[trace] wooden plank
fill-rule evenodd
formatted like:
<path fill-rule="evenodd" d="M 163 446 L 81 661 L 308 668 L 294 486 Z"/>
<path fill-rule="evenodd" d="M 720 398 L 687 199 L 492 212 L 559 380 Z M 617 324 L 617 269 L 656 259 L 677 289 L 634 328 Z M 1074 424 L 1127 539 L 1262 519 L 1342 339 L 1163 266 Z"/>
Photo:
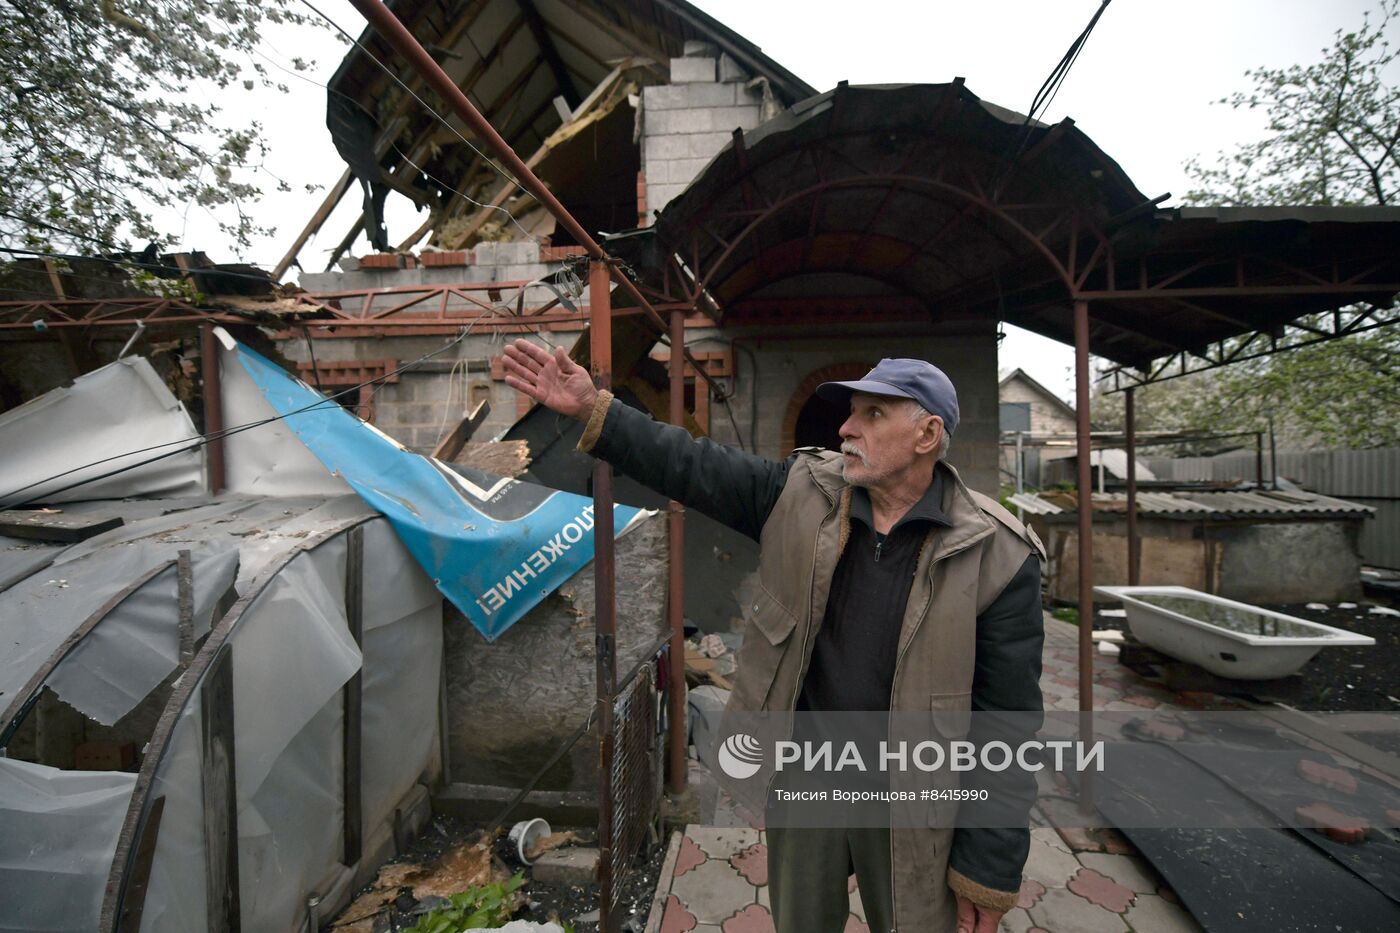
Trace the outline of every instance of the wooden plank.
<path fill-rule="evenodd" d="M 362 664 L 343 687 L 344 714 L 343 729 L 343 864 L 353 867 L 361 858 L 363 841 L 362 786 Z M 345 591 L 346 618 L 350 634 L 358 646 L 362 646 L 363 626 L 363 565 L 364 561 L 363 526 L 357 526 L 348 533 Z"/>
<path fill-rule="evenodd" d="M 446 461 L 453 460 L 478 428 L 490 414 L 490 405 L 488 400 L 484 400 L 463 417 L 444 440 L 440 442 L 432 454 L 433 458 Z"/>
<path fill-rule="evenodd" d="M 106 513 L 68 514 L 58 510 L 7 510 L 0 513 L 0 535 L 24 539 L 74 544 L 125 524 L 122 516 Z"/>
<path fill-rule="evenodd" d="M 153 800 L 136 847 L 129 883 L 115 927 L 117 933 L 135 933 L 140 930 L 145 898 L 148 887 L 166 798 L 162 796 Z"/>
<path fill-rule="evenodd" d="M 182 669 L 187 667 L 194 654 L 194 634 L 193 629 L 194 593 L 191 554 L 190 550 L 179 550 L 177 556 L 177 594 L 179 662 Z"/>
<path fill-rule="evenodd" d="M 214 660 L 201 685 L 202 765 L 201 771 L 205 844 L 207 921 L 209 933 L 239 933 L 241 928 L 238 867 L 238 837 L 235 774 L 234 704 L 231 650 L 222 650 Z"/>

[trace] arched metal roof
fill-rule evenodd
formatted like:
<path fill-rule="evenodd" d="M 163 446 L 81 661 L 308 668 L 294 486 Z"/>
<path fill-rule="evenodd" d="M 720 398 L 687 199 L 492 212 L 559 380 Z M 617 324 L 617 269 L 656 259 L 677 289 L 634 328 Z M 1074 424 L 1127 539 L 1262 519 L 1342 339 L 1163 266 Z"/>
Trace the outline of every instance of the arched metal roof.
<path fill-rule="evenodd" d="M 739 135 L 657 219 L 657 235 L 687 268 L 676 280 L 699 280 L 727 322 L 810 323 L 826 315 L 911 318 L 938 321 L 996 318 L 1072 343 L 1072 301 L 1090 300 L 1092 353 L 1133 367 L 1238 335 L 1269 330 L 1308 314 L 1363 300 L 1388 305 L 1400 286 L 1400 209 L 1157 209 L 1111 158 L 1069 120 L 1050 127 L 979 99 L 959 81 L 942 85 L 844 86 L 801 102 L 755 130 Z"/>

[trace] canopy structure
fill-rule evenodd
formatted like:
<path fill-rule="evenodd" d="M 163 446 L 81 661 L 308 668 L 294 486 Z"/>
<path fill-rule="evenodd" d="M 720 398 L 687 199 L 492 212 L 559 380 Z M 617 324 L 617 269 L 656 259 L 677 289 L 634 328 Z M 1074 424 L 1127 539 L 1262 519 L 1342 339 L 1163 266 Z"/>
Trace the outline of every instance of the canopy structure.
<path fill-rule="evenodd" d="M 713 299 L 721 322 L 811 323 L 815 319 L 990 319 L 1007 322 L 1073 344 L 1075 300 L 1089 301 L 1088 351 L 1150 377 L 1157 361 L 1186 354 L 1217 364 L 1279 346 L 1282 328 L 1307 315 L 1335 311 L 1332 319 L 1305 325 L 1315 340 L 1397 321 L 1389 307 L 1400 288 L 1400 208 L 1162 208 L 1138 190 L 1122 169 L 1069 119 L 1050 127 L 981 100 L 957 80 L 949 84 L 843 87 L 802 102 L 758 129 L 736 137 L 657 221 L 658 237 L 679 257 L 668 286 Z M 1233 356 L 1211 356 L 1211 348 L 1229 339 Z"/>

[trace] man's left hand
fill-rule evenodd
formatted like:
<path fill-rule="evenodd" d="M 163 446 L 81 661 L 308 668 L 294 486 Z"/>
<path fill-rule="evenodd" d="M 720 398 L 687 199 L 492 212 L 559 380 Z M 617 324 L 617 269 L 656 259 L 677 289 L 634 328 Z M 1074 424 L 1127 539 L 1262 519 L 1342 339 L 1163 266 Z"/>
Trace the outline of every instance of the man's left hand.
<path fill-rule="evenodd" d="M 957 911 L 957 933 L 997 933 L 999 922 L 1004 913 L 978 906 L 962 895 L 956 895 Z"/>

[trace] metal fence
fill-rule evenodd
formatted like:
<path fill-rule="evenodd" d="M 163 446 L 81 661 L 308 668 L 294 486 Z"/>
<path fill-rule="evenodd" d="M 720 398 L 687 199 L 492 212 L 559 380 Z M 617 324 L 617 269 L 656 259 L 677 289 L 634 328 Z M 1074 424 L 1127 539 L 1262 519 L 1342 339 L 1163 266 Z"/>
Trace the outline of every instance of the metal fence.
<path fill-rule="evenodd" d="M 615 917 L 627 872 L 632 860 L 647 838 L 656 817 L 660 797 L 662 754 L 658 726 L 658 696 L 655 673 L 657 665 L 654 661 L 642 665 L 635 676 L 622 687 L 614 701 L 614 717 L 616 742 L 611 771 L 612 817 L 610 863 L 606 868 L 610 873 L 611 883 L 603 888 L 613 901 L 605 907 L 608 916 Z"/>
<path fill-rule="evenodd" d="M 1376 509 L 1375 519 L 1363 522 L 1359 544 L 1362 560 L 1372 566 L 1400 569 L 1400 448 L 1380 448 L 1365 450 L 1333 450 L 1298 452 L 1282 452 L 1277 455 L 1276 473 L 1311 491 L 1354 501 Z M 1252 480 L 1255 476 L 1255 453 L 1251 450 L 1208 457 L 1166 458 L 1158 457 L 1142 458 L 1142 462 L 1160 479 L 1183 481 L 1209 481 Z M 1271 474 L 1266 453 L 1265 475 Z"/>

